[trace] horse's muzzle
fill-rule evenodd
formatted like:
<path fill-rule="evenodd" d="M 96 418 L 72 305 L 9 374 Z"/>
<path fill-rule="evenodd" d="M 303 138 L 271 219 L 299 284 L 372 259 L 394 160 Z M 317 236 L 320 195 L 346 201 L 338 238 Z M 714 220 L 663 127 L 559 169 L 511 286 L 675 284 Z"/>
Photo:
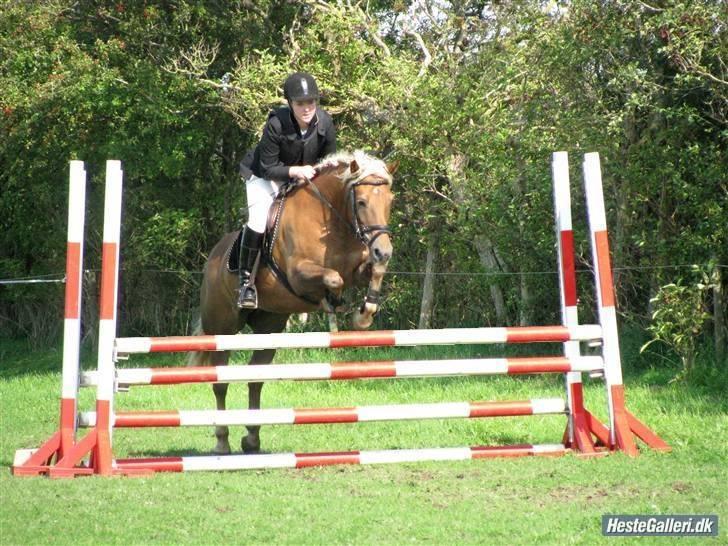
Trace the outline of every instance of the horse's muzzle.
<path fill-rule="evenodd" d="M 370 253 L 371 261 L 376 264 L 382 264 L 387 263 L 392 256 L 393 248 L 389 234 L 383 233 L 373 241 L 370 247 Z"/>

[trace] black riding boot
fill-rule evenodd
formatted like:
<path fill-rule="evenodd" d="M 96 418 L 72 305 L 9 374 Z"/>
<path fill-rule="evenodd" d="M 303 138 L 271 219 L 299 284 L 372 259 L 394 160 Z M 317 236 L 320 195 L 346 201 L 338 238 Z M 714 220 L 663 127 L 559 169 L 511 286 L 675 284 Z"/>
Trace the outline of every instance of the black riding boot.
<path fill-rule="evenodd" d="M 251 281 L 252 272 L 259 254 L 263 239 L 263 234 L 254 231 L 246 226 L 243 231 L 243 235 L 241 239 L 239 261 L 239 271 L 240 287 L 237 305 L 242 309 L 256 309 L 258 302 L 256 289 L 254 285 Z"/>

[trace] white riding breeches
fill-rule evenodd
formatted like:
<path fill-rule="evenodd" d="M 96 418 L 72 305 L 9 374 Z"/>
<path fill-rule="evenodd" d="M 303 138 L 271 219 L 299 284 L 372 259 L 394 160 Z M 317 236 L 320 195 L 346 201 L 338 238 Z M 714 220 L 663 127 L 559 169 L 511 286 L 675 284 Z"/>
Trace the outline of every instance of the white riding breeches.
<path fill-rule="evenodd" d="M 265 179 L 252 175 L 246 182 L 246 190 L 248 209 L 248 219 L 247 226 L 254 231 L 260 233 L 265 233 L 268 212 L 277 194 L 282 183 Z"/>

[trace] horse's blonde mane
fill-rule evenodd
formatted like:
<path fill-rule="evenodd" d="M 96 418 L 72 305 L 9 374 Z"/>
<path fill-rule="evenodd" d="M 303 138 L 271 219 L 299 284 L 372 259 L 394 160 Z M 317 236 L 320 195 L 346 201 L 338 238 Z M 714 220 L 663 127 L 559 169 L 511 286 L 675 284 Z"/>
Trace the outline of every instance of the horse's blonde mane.
<path fill-rule="evenodd" d="M 330 169 L 337 168 L 344 164 L 348 165 L 355 160 L 359 167 L 358 171 L 352 173 L 349 167 L 341 174 L 342 182 L 346 184 L 359 181 L 371 176 L 376 176 L 386 181 L 391 187 L 392 181 L 392 176 L 388 171 L 386 165 L 383 161 L 372 156 L 361 150 L 356 150 L 352 152 L 340 152 L 327 156 L 316 168 L 321 172 L 326 172 Z"/>

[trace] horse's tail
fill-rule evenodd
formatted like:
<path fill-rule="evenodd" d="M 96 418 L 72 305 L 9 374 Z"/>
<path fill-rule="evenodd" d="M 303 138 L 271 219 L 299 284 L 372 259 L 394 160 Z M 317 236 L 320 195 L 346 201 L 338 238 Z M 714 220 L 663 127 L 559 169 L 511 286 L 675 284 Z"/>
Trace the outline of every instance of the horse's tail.
<path fill-rule="evenodd" d="M 208 351 L 195 351 L 189 353 L 187 360 L 187 366 L 191 367 L 208 366 L 212 365 L 211 357 L 212 353 Z M 198 316 L 195 320 L 192 335 L 197 336 L 204 335 L 204 330 L 203 332 L 201 317 Z"/>

